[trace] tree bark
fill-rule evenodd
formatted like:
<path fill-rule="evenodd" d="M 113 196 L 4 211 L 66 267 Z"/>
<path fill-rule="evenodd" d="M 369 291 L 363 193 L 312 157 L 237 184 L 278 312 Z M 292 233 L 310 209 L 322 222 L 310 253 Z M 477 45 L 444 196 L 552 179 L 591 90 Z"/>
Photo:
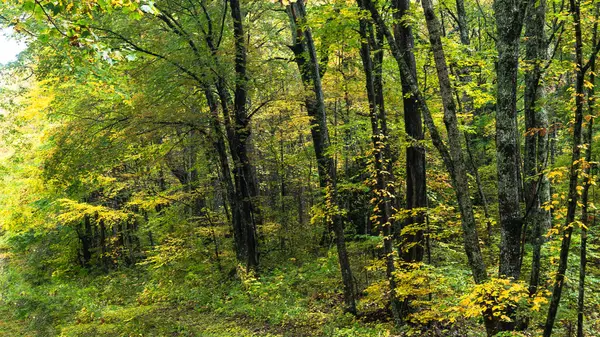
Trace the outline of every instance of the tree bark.
<path fill-rule="evenodd" d="M 205 87 L 204 92 L 211 114 L 210 119 L 213 145 L 218 156 L 219 166 L 221 173 L 221 178 L 225 188 L 225 197 L 230 206 L 231 212 L 231 218 L 236 256 L 239 261 L 245 261 L 245 252 L 243 240 L 243 225 L 240 217 L 242 216 L 239 211 L 238 203 L 235 186 L 231 174 L 229 159 L 219 117 L 219 109 L 216 98 L 209 87 Z"/>
<path fill-rule="evenodd" d="M 107 273 L 109 269 L 109 259 L 107 249 L 106 227 L 104 223 L 104 220 L 98 220 L 98 218 L 96 215 L 96 220 L 98 223 L 100 231 L 99 235 L 100 257 L 101 264 L 103 272 Z"/>
<path fill-rule="evenodd" d="M 544 171 L 548 164 L 549 136 L 549 129 L 547 112 L 540 104 L 543 94 L 543 89 L 540 84 L 542 75 L 542 64 L 547 58 L 547 44 L 544 30 L 545 22 L 546 0 L 541 0 L 532 4 L 528 12 L 528 19 L 525 23 L 525 34 L 527 38 L 525 42 L 526 51 L 525 60 L 530 63 L 532 70 L 525 73 L 524 111 L 525 119 L 525 154 L 524 159 L 526 219 L 526 226 L 530 225 L 531 229 L 533 249 L 529 291 L 532 297 L 537 291 L 540 277 L 541 257 L 541 248 L 544 241 L 544 234 L 551 225 L 551 214 L 541 207 L 550 200 L 550 183 Z"/>
<path fill-rule="evenodd" d="M 592 155 L 593 127 L 595 115 L 595 56 L 590 61 L 590 70 L 589 81 L 592 85 L 588 90 L 588 102 L 589 116 L 587 132 L 585 141 L 587 145 L 585 156 L 583 175 L 584 179 L 584 188 L 582 194 L 582 204 L 581 223 L 582 221 L 580 252 L 580 261 L 578 299 L 577 332 L 577 337 L 583 337 L 584 314 L 585 302 L 585 287 L 587 256 L 587 232 L 590 224 L 588 199 L 589 195 L 589 191 L 593 177 L 591 174 L 592 170 Z M 595 22 L 592 43 L 595 46 L 597 42 L 597 22 Z M 598 8 L 596 12 L 596 18 L 598 15 Z"/>
<path fill-rule="evenodd" d="M 392 211 L 387 180 L 390 171 L 386 172 L 385 161 L 391 162 L 391 158 L 386 156 L 387 138 L 387 131 L 383 101 L 381 96 L 382 82 L 377 83 L 378 88 L 376 90 L 376 81 L 381 81 L 381 75 L 375 75 L 374 67 L 382 67 L 379 58 L 381 53 L 378 49 L 375 56 L 371 57 L 371 47 L 383 47 L 379 42 L 374 40 L 372 24 L 364 18 L 359 21 L 359 31 L 361 39 L 360 52 L 364 70 L 367 95 L 369 103 L 369 113 L 372 131 L 373 154 L 376 183 L 375 197 L 378 201 L 376 205 L 378 222 L 382 229 L 384 243 L 383 248 L 386 261 L 386 274 L 390 289 L 390 305 L 393 317 L 397 326 L 401 323 L 401 304 L 395 294 L 396 287 L 394 258 L 393 249 L 394 237 L 392 229 L 393 224 Z M 361 0 L 357 0 L 360 8 L 365 9 Z"/>
<path fill-rule="evenodd" d="M 451 177 L 453 186 L 456 194 L 461 215 L 461 223 L 463 231 L 464 246 L 473 275 L 476 283 L 484 283 L 488 278 L 486 268 L 481 254 L 475 221 L 468 186 L 466 171 L 460 141 L 460 137 L 455 110 L 452 109 L 453 105 L 444 108 L 444 122 L 448 131 L 450 152 L 446 146 L 433 120 L 431 113 L 423 96 L 418 88 L 416 80 L 412 75 L 407 77 L 412 93 L 416 98 L 435 147 L 437 148 Z M 400 69 L 404 69 L 408 73 L 409 68 L 396 44 L 394 39 L 378 11 L 374 6 L 371 0 L 363 0 L 376 24 L 381 30 L 388 41 L 392 54 Z M 436 41 L 436 45 L 438 56 L 438 61 L 445 61 L 440 36 L 439 21 L 436 28 L 430 35 L 430 40 L 432 36 Z M 440 70 L 447 69 L 443 66 Z"/>
<path fill-rule="evenodd" d="M 589 225 L 588 202 L 590 183 L 592 178 L 591 174 L 592 146 L 593 125 L 594 119 L 593 111 L 594 101 L 594 91 L 592 86 L 588 93 L 588 99 L 590 114 L 590 119 L 588 122 L 588 126 L 586 138 L 587 147 L 586 151 L 583 176 L 585 180 L 582 195 L 582 207 L 581 218 L 582 226 L 581 233 L 580 256 L 580 261 L 578 293 L 578 304 L 577 327 L 577 337 L 583 337 L 584 312 L 585 304 L 585 285 L 587 258 L 587 230 Z M 592 65 L 592 72 L 590 76 L 590 82 L 594 83 L 594 77 L 593 73 L 594 69 Z"/>
<path fill-rule="evenodd" d="M 239 0 L 230 0 L 231 14 L 233 20 L 235 47 L 235 71 L 236 75 L 234 101 L 235 145 L 231 151 L 235 153 L 234 158 L 236 183 L 241 203 L 242 215 L 244 219 L 244 232 L 246 252 L 246 262 L 248 269 L 257 269 L 259 261 L 259 256 L 257 236 L 258 210 L 254 202 L 258 194 L 254 172 L 248 154 L 250 131 L 249 119 L 246 106 L 247 102 L 247 88 L 248 78 L 246 69 L 247 65 L 246 36 L 244 31 L 243 20 Z"/>
<path fill-rule="evenodd" d="M 464 4 L 464 0 L 456 0 L 457 14 L 457 19 L 459 27 L 460 38 L 462 45 L 469 45 L 470 43 L 469 31 L 468 20 Z"/>
<path fill-rule="evenodd" d="M 464 163 L 462 150 L 460 141 L 461 134 L 458 128 L 457 113 L 456 105 L 452 95 L 452 88 L 441 38 L 441 27 L 434 10 L 431 0 L 421 0 L 422 6 L 424 11 L 429 37 L 430 43 L 434 58 L 439 82 L 440 92 L 444 109 L 444 122 L 447 128 L 450 147 L 450 152 L 454 174 L 455 190 L 464 189 L 464 193 L 456 193 L 459 200 L 459 205 L 461 204 L 465 207 L 470 207 L 465 211 L 461 210 L 461 216 L 465 216 L 469 217 L 469 229 L 475 233 L 473 238 L 468 238 L 478 240 L 471 202 L 468 190 L 467 169 Z M 487 276 L 479 248 L 479 242 L 467 242 L 467 236 L 465 233 L 465 247 L 469 244 L 474 244 L 476 248 L 471 248 L 471 252 L 472 257 L 469 259 L 477 283 L 483 282 Z M 498 332 L 498 318 L 492 317 L 486 312 L 484 315 L 484 321 L 489 337 Z M 463 232 L 467 230 L 463 223 Z M 482 259 L 475 262 L 474 258 Z M 483 270 L 478 270 L 478 268 L 483 268 Z M 467 253 L 469 257 L 469 249 Z"/>
<path fill-rule="evenodd" d="M 417 226 L 416 230 L 409 229 L 410 234 L 403 235 L 401 239 L 401 257 L 407 262 L 419 262 L 423 260 L 424 252 L 424 232 L 423 228 L 425 221 L 424 210 L 427 206 L 426 183 L 425 150 L 421 143 L 424 139 L 423 126 L 417 100 L 410 87 L 409 77 L 417 78 L 415 57 L 413 52 L 414 40 L 411 26 L 405 20 L 405 16 L 410 8 L 410 0 L 392 0 L 393 14 L 395 20 L 394 31 L 395 41 L 404 61 L 408 67 L 404 69 L 400 69 L 403 103 L 405 130 L 410 145 L 406 148 L 406 209 L 410 215 L 412 209 L 419 209 L 415 216 L 409 216 L 402 226 Z M 409 249 L 402 248 L 405 244 Z"/>
<path fill-rule="evenodd" d="M 570 0 L 570 13 L 573 18 L 575 33 L 575 49 L 577 70 L 576 71 L 575 96 L 575 118 L 573 138 L 572 155 L 569 179 L 569 187 L 567 213 L 565 221 L 565 230 L 562 236 L 562 242 L 559 257 L 559 263 L 553 290 L 543 334 L 544 337 L 550 337 L 552 333 L 554 323 L 560 302 L 565 279 L 565 273 L 567 268 L 569 251 L 577 204 L 578 196 L 577 189 L 580 152 L 582 129 L 584 97 L 584 77 L 586 68 L 583 64 L 582 48 L 583 48 L 580 13 L 580 6 L 578 0 Z"/>
<path fill-rule="evenodd" d="M 92 256 L 93 242 L 93 235 L 92 231 L 91 222 L 89 216 L 85 215 L 83 221 L 82 228 L 77 230 L 79 238 L 81 242 L 82 260 L 82 266 L 88 268 L 90 264 Z"/>
<path fill-rule="evenodd" d="M 495 0 L 493 5 L 495 13 L 497 28 L 497 36 L 496 47 L 498 52 L 497 75 L 496 145 L 498 186 L 498 202 L 501 232 L 500 259 L 500 264 L 499 275 L 517 280 L 520 276 L 522 219 L 520 207 L 519 190 L 520 183 L 519 170 L 519 154 L 520 150 L 517 141 L 519 135 L 517 125 L 517 83 L 519 48 L 519 41 L 528 0 Z M 506 329 L 510 330 L 514 327 L 507 324 Z"/>
<path fill-rule="evenodd" d="M 286 8 L 290 20 L 293 39 L 292 50 L 303 81 L 304 87 L 313 93 L 306 96 L 305 102 L 311 125 L 311 131 L 317 162 L 320 187 L 326 190 L 326 203 L 335 208 L 339 207 L 336 183 L 336 168 L 333 158 L 327 153 L 330 145 L 323 90 L 321 82 L 321 73 L 311 30 L 306 24 L 306 13 L 303 0 L 301 0 L 290 4 Z M 355 314 L 356 310 L 354 280 L 351 269 L 345 239 L 343 222 L 338 212 L 335 210 L 331 220 L 334 233 L 338 256 L 338 261 L 340 266 L 344 288 L 345 311 Z"/>

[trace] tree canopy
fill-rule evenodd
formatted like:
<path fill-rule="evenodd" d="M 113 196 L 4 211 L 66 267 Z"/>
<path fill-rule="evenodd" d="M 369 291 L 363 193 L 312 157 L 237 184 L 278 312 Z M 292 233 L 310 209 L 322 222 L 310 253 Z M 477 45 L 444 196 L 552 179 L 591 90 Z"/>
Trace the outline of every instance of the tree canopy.
<path fill-rule="evenodd" d="M 0 3 L 0 28 L 10 28 L 26 47 L 13 62 L 0 66 L 0 318 L 1 336 L 596 336 L 600 330 L 600 228 L 596 222 L 597 149 L 595 71 L 600 45 L 598 30 L 600 4 L 592 0 L 268 0 L 5 0 Z"/>

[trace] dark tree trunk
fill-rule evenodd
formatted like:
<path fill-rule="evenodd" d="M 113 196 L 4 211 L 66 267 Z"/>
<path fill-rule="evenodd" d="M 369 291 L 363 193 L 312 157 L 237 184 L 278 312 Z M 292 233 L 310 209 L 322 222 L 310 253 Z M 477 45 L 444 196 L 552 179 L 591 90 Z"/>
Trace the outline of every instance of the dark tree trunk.
<path fill-rule="evenodd" d="M 580 256 L 580 261 L 578 299 L 577 332 L 577 337 L 583 337 L 583 332 L 585 300 L 585 285 L 587 258 L 587 230 L 590 224 L 588 209 L 588 203 L 589 191 L 593 177 L 591 176 L 592 144 L 593 129 L 594 117 L 593 113 L 594 101 L 594 90 L 593 87 L 588 90 L 590 117 L 586 137 L 587 148 L 585 158 L 583 175 L 584 179 L 584 188 L 582 194 L 582 206 L 581 219 L 582 225 L 581 233 Z M 590 79 L 590 83 L 594 83 L 594 65 L 592 65 Z"/>
<path fill-rule="evenodd" d="M 238 200 L 240 201 L 241 213 L 244 222 L 243 227 L 246 252 L 246 262 L 248 269 L 257 269 L 259 261 L 259 255 L 256 228 L 258 221 L 258 210 L 254 202 L 258 194 L 255 176 L 248 154 L 250 131 L 249 119 L 246 106 L 247 100 L 247 88 L 248 78 L 246 70 L 247 58 L 245 35 L 241 10 L 239 0 L 230 0 L 231 14 L 233 21 L 236 54 L 235 59 L 235 66 L 236 78 L 234 100 L 234 128 L 235 140 L 232 149 L 234 156 L 234 174 L 238 191 Z"/>
<path fill-rule="evenodd" d="M 497 172 L 498 176 L 498 202 L 501 232 L 500 259 L 500 265 L 499 272 L 500 276 L 512 278 L 517 281 L 520 276 L 521 252 L 521 236 L 523 224 L 520 207 L 520 198 L 519 188 L 521 180 L 519 176 L 519 148 L 517 140 L 519 136 L 517 125 L 517 81 L 519 50 L 519 41 L 528 0 L 494 0 L 494 6 L 497 28 L 497 36 L 496 47 L 498 51 L 497 74 L 496 135 Z M 512 324 L 507 324 L 502 329 L 513 330 Z"/>
<path fill-rule="evenodd" d="M 549 129 L 547 111 L 539 104 L 543 96 L 543 89 L 540 84 L 542 75 L 542 64 L 547 58 L 547 44 L 544 32 L 546 4 L 546 0 L 541 0 L 531 5 L 525 25 L 526 29 L 525 35 L 526 59 L 532 66 L 532 70 L 525 73 L 524 111 L 525 117 L 525 153 L 524 160 L 526 217 L 527 225 L 531 226 L 532 241 L 533 246 L 532 263 L 529 288 L 530 295 L 533 296 L 537 291 L 540 276 L 541 256 L 541 248 L 544 241 L 544 234 L 551 225 L 551 214 L 541 207 L 550 200 L 550 186 L 549 181 L 544 171 L 548 163 L 548 149 Z"/>
<path fill-rule="evenodd" d="M 223 116 L 228 144 L 233 163 L 233 194 L 229 181 L 226 157 L 222 142 L 217 138 L 215 145 L 219 156 L 220 165 L 230 201 L 237 256 L 239 260 L 245 264 L 248 269 L 257 269 L 259 260 L 256 228 L 260 220 L 259 209 L 255 204 L 258 193 L 255 175 L 249 156 L 250 134 L 250 119 L 247 112 L 247 86 L 248 80 L 246 72 L 246 38 L 243 25 L 243 18 L 239 2 L 235 0 L 229 0 L 234 27 L 235 57 L 235 85 L 234 98 L 232 99 L 224 76 L 219 73 L 214 81 Z M 196 80 L 202 88 L 212 114 L 212 128 L 218 135 L 220 127 L 215 112 L 218 106 L 210 85 L 193 73 L 179 65 L 177 66 Z M 200 62 L 202 58 L 194 41 L 173 18 L 164 14 L 158 17 L 165 22 L 174 33 L 184 38 Z M 208 30 L 204 32 L 204 40 L 217 69 L 223 64 L 218 55 L 219 45 L 215 43 L 215 33 L 212 25 L 208 25 Z M 207 20 L 212 22 L 208 12 L 204 11 Z"/>
<path fill-rule="evenodd" d="M 584 76 L 589 63 L 584 67 L 582 52 L 583 47 L 580 14 L 580 6 L 578 0 L 570 0 L 570 11 L 573 18 L 575 33 L 575 49 L 577 68 L 576 72 L 575 95 L 575 122 L 573 128 L 573 138 L 572 155 L 569 179 L 569 187 L 567 213 L 565 221 L 565 229 L 562 235 L 562 240 L 560 252 L 558 269 L 555 277 L 553 290 L 543 334 L 544 337 L 551 337 L 553 328 L 560 301 L 565 280 L 565 275 L 567 268 L 569 251 L 578 198 L 577 186 L 578 180 L 578 173 L 580 166 L 579 162 L 581 149 L 581 142 L 583 115 L 584 95 Z M 595 58 L 594 54 L 591 58 Z"/>
<path fill-rule="evenodd" d="M 451 157 L 436 127 L 433 123 L 429 109 L 418 88 L 416 80 L 413 76 L 409 76 L 408 79 L 412 94 L 416 97 L 424 116 L 425 122 L 430 132 L 434 144 L 439 151 L 452 178 L 461 213 L 461 220 L 463 227 L 463 235 L 465 242 L 465 248 L 474 277 L 477 283 L 481 283 L 487 279 L 487 275 L 479 247 L 479 243 L 470 199 L 468 191 L 468 184 L 461 147 L 456 115 L 452 115 L 452 110 L 445 109 L 445 114 L 444 121 L 450 134 L 457 133 L 455 137 L 450 137 L 452 154 L 454 158 Z M 393 55 L 400 69 L 405 69 L 408 74 L 408 66 L 404 60 L 400 51 L 397 47 L 394 38 L 385 24 L 379 13 L 370 0 L 365 0 L 365 3 L 378 27 L 384 32 L 385 36 L 388 41 Z"/>
<path fill-rule="evenodd" d="M 463 232 L 464 246 L 475 281 L 482 284 L 488 277 L 479 246 L 479 241 L 468 188 L 468 182 L 463 157 L 456 115 L 453 109 L 444 108 L 444 120 L 449 136 L 450 153 L 447 148 L 437 128 L 434 123 L 425 100 L 418 88 L 415 77 L 409 76 L 408 79 L 412 94 L 416 97 L 433 142 L 435 147 L 437 148 L 452 179 L 453 186 L 457 197 L 461 216 L 461 221 Z M 393 55 L 400 69 L 405 69 L 408 74 L 408 66 L 404 60 L 402 54 L 397 46 L 393 37 L 371 0 L 364 0 L 365 5 L 371 13 L 372 17 L 387 39 Z M 437 28 L 432 31 L 436 45 L 439 61 L 444 60 L 441 45 L 439 22 Z"/>
<path fill-rule="evenodd" d="M 211 86 L 215 85 L 222 111 L 230 153 L 233 160 L 233 193 L 226 174 L 228 165 L 224 165 L 224 151 L 219 140 L 217 146 L 221 168 L 230 198 L 233 227 L 240 237 L 236 238 L 237 257 L 251 269 L 258 267 L 258 246 L 256 228 L 261 219 L 259 209 L 255 204 L 258 191 L 254 170 L 249 159 L 250 131 L 250 117 L 247 112 L 247 88 L 248 78 L 246 72 L 246 40 L 239 0 L 224 1 L 224 11 L 227 11 L 227 4 L 231 5 L 231 14 L 233 21 L 233 34 L 236 52 L 235 63 L 235 71 L 236 75 L 234 99 L 231 98 L 226 77 L 218 71 L 215 77 L 205 75 L 205 69 L 190 68 L 158 53 L 143 48 L 124 36 L 109 30 L 105 30 L 139 52 L 165 61 L 193 79 L 203 90 L 212 113 L 216 110 L 216 99 L 211 91 Z M 160 13 L 152 15 L 166 25 L 165 27 L 189 47 L 189 51 L 195 56 L 194 66 L 206 64 L 206 56 L 210 56 L 215 70 L 224 65 L 219 56 L 219 50 L 221 39 L 213 29 L 213 21 L 203 2 L 190 3 L 188 10 L 191 15 L 203 15 L 208 23 L 206 29 L 202 31 L 202 38 L 209 52 L 203 55 L 197 45 L 196 34 L 188 33 L 177 17 L 169 14 L 176 11 L 158 9 Z M 221 128 L 213 121 L 213 129 Z"/>
<path fill-rule="evenodd" d="M 312 94 L 306 96 L 305 102 L 311 125 L 311 131 L 317 162 L 320 185 L 326 192 L 326 201 L 329 207 L 338 207 L 336 180 L 336 168 L 333 158 L 327 153 L 330 145 L 326 115 L 324 97 L 321 81 L 321 73 L 311 30 L 305 23 L 306 12 L 303 1 L 297 1 L 287 6 L 287 12 L 290 19 L 293 41 L 292 50 L 306 90 L 310 90 Z M 347 251 L 344 232 L 344 225 L 341 217 L 336 211 L 331 220 L 335 238 L 344 289 L 345 310 L 352 313 L 356 313 L 354 280 Z"/>
<path fill-rule="evenodd" d="M 457 19 L 459 27 L 460 38 L 462 45 L 470 45 L 469 29 L 468 20 L 464 4 L 464 0 L 456 0 L 457 15 Z"/>
<path fill-rule="evenodd" d="M 593 180 L 592 171 L 592 161 L 593 127 L 595 115 L 595 86 L 595 55 L 590 60 L 590 69 L 589 82 L 593 84 L 588 90 L 588 102 L 589 116 L 587 132 L 585 141 L 587 145 L 585 156 L 583 175 L 584 181 L 584 188 L 582 194 L 582 207 L 581 220 L 582 224 L 581 233 L 580 256 L 580 263 L 578 293 L 577 337 L 583 337 L 584 316 L 585 304 L 585 287 L 587 256 L 587 244 L 588 228 L 590 224 L 588 199 L 590 186 Z M 595 22 L 592 43 L 595 46 L 597 42 L 597 22 Z M 598 7 L 596 7 L 596 19 L 598 16 Z"/>
<path fill-rule="evenodd" d="M 421 116 L 418 103 L 410 88 L 409 77 L 416 78 L 416 63 L 413 50 L 414 43 L 411 26 L 406 24 L 404 17 L 410 9 L 410 0 L 393 0 L 392 5 L 394 9 L 394 18 L 397 22 L 394 26 L 394 34 L 396 43 L 408 68 L 400 70 L 402 88 L 405 131 L 407 135 L 409 145 L 406 150 L 406 210 L 418 209 L 422 210 L 427 208 L 425 154 L 425 149 L 420 143 L 424 138 Z M 424 252 L 424 232 L 422 228 L 425 222 L 424 211 L 418 211 L 415 216 L 411 216 L 406 219 L 404 226 L 418 226 L 414 234 L 404 235 L 401 244 L 409 246 L 408 250 L 401 247 L 401 255 L 404 260 L 418 262 L 423 260 Z"/>
<path fill-rule="evenodd" d="M 81 242 L 82 260 L 82 265 L 85 267 L 89 267 L 92 256 L 93 242 L 93 236 L 91 224 L 89 216 L 85 215 L 83 221 L 83 225 L 81 230 L 78 230 L 79 238 Z"/>
<path fill-rule="evenodd" d="M 221 178 L 226 192 L 225 197 L 230 206 L 231 212 L 231 218 L 236 256 L 239 261 L 245 261 L 245 252 L 243 238 L 243 227 L 239 210 L 237 196 L 235 186 L 232 178 L 228 155 L 219 117 L 218 105 L 215 97 L 210 88 L 205 88 L 204 92 L 211 114 L 211 119 L 212 137 L 213 145 L 218 155 Z"/>
<path fill-rule="evenodd" d="M 389 190 L 386 175 L 390 172 L 385 166 L 386 161 L 391 162 L 391 158 L 386 156 L 387 138 L 387 127 L 385 119 L 385 110 L 383 106 L 381 75 L 381 35 L 376 41 L 373 31 L 372 24 L 365 19 L 360 19 L 359 26 L 359 31 L 361 39 L 360 54 L 362 60 L 365 77 L 366 88 L 369 105 L 369 113 L 371 125 L 375 174 L 376 181 L 375 198 L 378 202 L 375 206 L 378 211 L 376 214 L 378 218 L 377 222 L 382 229 L 384 242 L 384 253 L 386 261 L 386 275 L 388 279 L 390 290 L 390 305 L 394 321 L 398 326 L 401 322 L 401 304 L 395 295 L 396 283 L 394 274 L 396 269 L 394 264 L 392 220 L 391 216 L 392 210 L 389 194 Z M 373 58 L 371 51 L 371 47 L 378 48 Z M 358 0 L 359 8 L 364 9 L 362 1 Z M 380 67 L 376 72 L 373 67 Z"/>
<path fill-rule="evenodd" d="M 100 258 L 102 269 L 105 273 L 108 272 L 109 268 L 109 259 L 107 255 L 106 228 L 103 220 L 99 220 L 100 233 L 99 237 L 100 253 L 101 253 Z"/>

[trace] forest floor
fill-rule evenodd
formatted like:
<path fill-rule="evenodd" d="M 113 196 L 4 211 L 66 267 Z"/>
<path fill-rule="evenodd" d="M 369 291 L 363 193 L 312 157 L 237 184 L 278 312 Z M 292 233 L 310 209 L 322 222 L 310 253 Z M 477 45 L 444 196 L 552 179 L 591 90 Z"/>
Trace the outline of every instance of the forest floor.
<path fill-rule="evenodd" d="M 61 256 L 44 249 L 17 249 L 20 245 L 14 242 L 11 249 L 0 235 L 0 337 L 52 337 L 191 336 L 206 337 L 304 337 L 317 336 L 340 337 L 445 336 L 477 337 L 485 335 L 482 325 L 475 320 L 457 320 L 451 325 L 443 325 L 449 310 L 422 305 L 424 311 L 416 313 L 418 322 L 395 330 L 386 309 L 385 283 L 372 281 L 384 279 L 384 271 L 377 267 L 371 268 L 363 255 L 371 251 L 357 241 L 349 245 L 360 291 L 359 316 L 344 313 L 336 250 L 321 251 L 317 257 L 311 256 L 288 257 L 276 256 L 265 258 L 259 277 L 238 268 L 232 251 L 223 251 L 218 261 L 208 251 L 182 255 L 179 246 L 158 250 L 129 267 L 116 266 L 108 272 L 67 263 Z M 453 304 L 471 283 L 469 271 L 454 267 L 442 270 L 448 277 L 434 288 L 446 287 L 436 296 L 447 296 L 446 306 Z M 444 256 L 456 262 L 461 259 L 448 251 Z M 18 237 L 25 242 L 34 238 Z"/>
<path fill-rule="evenodd" d="M 258 321 L 250 317 L 242 315 L 230 316 L 215 312 L 199 310 L 198 306 L 194 304 L 165 304 L 160 305 L 127 307 L 115 308 L 111 311 L 107 311 L 100 317 L 77 318 L 69 323 L 53 329 L 48 327 L 44 329 L 36 331 L 34 327 L 36 318 L 32 317 L 21 319 L 4 319 L 12 316 L 3 308 L 3 318 L 0 318 L 0 336 L 109 336 L 191 336 L 214 337 L 249 337 L 253 336 L 278 337 L 333 336 L 391 336 L 389 328 L 386 324 L 369 324 L 357 320 L 345 328 L 332 326 L 332 322 L 325 323 L 316 321 L 314 325 L 298 322 L 291 322 L 281 325 L 272 324 L 267 321 Z M 345 325 L 338 321 L 336 325 Z"/>
<path fill-rule="evenodd" d="M 179 336 L 234 337 L 258 336 L 273 337 L 332 336 L 392 336 L 392 328 L 385 313 L 375 311 L 366 316 L 356 317 L 343 313 L 336 269 L 328 268 L 335 265 L 335 258 L 321 259 L 321 265 L 309 265 L 298 268 L 284 268 L 266 273 L 259 278 L 248 277 L 240 280 L 238 276 L 231 278 L 225 273 L 217 273 L 206 264 L 176 264 L 153 271 L 144 267 L 126 268 L 106 274 L 98 273 L 38 275 L 34 272 L 37 268 L 24 268 L 24 260 L 5 258 L 3 254 L 0 258 L 2 262 L 0 277 L 0 337 L 27 336 L 62 336 L 77 337 L 100 336 Z"/>

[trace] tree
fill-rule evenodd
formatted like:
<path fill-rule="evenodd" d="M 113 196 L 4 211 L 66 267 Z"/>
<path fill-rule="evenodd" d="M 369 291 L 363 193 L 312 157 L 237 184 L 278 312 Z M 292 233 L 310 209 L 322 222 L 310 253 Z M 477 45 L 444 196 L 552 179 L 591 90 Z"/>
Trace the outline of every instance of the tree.
<path fill-rule="evenodd" d="M 386 262 L 386 273 L 390 289 L 390 306 L 396 324 L 400 324 L 402 320 L 401 304 L 395 293 L 397 284 L 395 278 L 396 268 L 394 258 L 393 208 L 391 198 L 393 191 L 388 182 L 391 177 L 392 160 L 389 149 L 387 123 L 384 104 L 383 87 L 381 72 L 383 53 L 383 35 L 378 27 L 375 33 L 371 21 L 366 18 L 359 18 L 359 33 L 361 38 L 360 53 L 365 75 L 365 83 L 369 107 L 369 114 L 372 133 L 373 155 L 376 183 L 376 190 L 375 197 L 380 201 L 376 206 L 379 226 L 383 228 L 384 251 Z M 367 10 L 362 0 L 358 0 L 358 5 L 361 10 Z"/>
<path fill-rule="evenodd" d="M 575 119 L 573 129 L 572 154 L 569 175 L 568 206 L 567 213 L 565 219 L 565 229 L 562 235 L 562 239 L 559 258 L 559 262 L 545 325 L 543 336 L 547 337 L 551 336 L 565 281 L 565 275 L 568 264 L 569 249 L 571 241 L 579 195 L 577 191 L 580 164 L 584 100 L 584 80 L 585 74 L 594 62 L 600 47 L 600 45 L 595 45 L 594 50 L 590 56 L 589 60 L 584 64 L 583 57 L 583 40 L 582 35 L 580 1 L 576 0 L 571 0 L 569 12 L 573 19 L 575 35 L 575 53 L 576 69 L 575 92 Z"/>
<path fill-rule="evenodd" d="M 498 52 L 497 71 L 496 136 L 498 187 L 498 203 L 500 219 L 501 234 L 499 275 L 517 280 L 520 276 L 521 260 L 521 252 L 520 243 L 523 225 L 521 212 L 519 187 L 521 183 L 519 166 L 520 158 L 520 150 L 517 144 L 518 135 L 517 120 L 517 82 L 519 51 L 519 42 L 522 28 L 529 1 L 525 0 L 495 0 L 494 6 L 497 28 L 497 36 L 496 47 Z M 509 323 L 505 328 L 512 329 Z"/>
<path fill-rule="evenodd" d="M 328 206 L 333 208 L 331 218 L 338 254 L 338 261 L 340 266 L 344 288 L 344 300 L 347 312 L 356 313 L 354 281 L 350 265 L 346 246 L 343 221 L 339 212 L 339 207 L 336 182 L 336 169 L 334 161 L 328 152 L 330 145 L 323 90 L 321 82 L 321 71 L 319 67 L 319 61 L 310 28 L 306 23 L 306 9 L 302 0 L 289 4 L 286 8 L 291 24 L 293 43 L 291 48 L 305 88 L 312 93 L 306 96 L 305 103 L 311 125 L 311 133 L 315 151 L 319 176 L 320 187 L 325 190 L 325 198 Z"/>
<path fill-rule="evenodd" d="M 551 225 L 551 216 L 549 211 L 545 210 L 542 206 L 550 201 L 550 185 L 545 170 L 548 166 L 549 150 L 548 146 L 549 126 L 547 112 L 541 105 L 543 98 L 544 89 L 541 84 L 543 73 L 543 63 L 548 59 L 546 37 L 544 30 L 545 24 L 546 1 L 541 1 L 532 5 L 529 10 L 531 14 L 530 19 L 525 22 L 526 31 L 524 35 L 528 38 L 525 43 L 527 60 L 533 69 L 525 74 L 525 80 L 526 86 L 524 95 L 525 135 L 524 169 L 525 201 L 526 208 L 525 213 L 527 223 L 531 225 L 533 247 L 532 266 L 529 288 L 532 295 L 537 292 L 540 277 L 541 249 L 544 240 L 543 234 Z"/>

